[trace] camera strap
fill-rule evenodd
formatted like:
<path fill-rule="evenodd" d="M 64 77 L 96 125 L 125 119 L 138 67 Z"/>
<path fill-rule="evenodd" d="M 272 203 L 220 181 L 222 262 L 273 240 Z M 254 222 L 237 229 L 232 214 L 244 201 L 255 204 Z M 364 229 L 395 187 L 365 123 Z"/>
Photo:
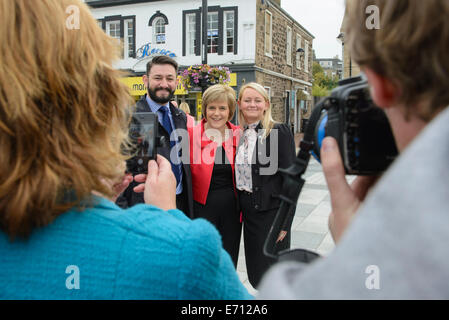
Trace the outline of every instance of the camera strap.
<path fill-rule="evenodd" d="M 281 203 L 270 231 L 264 245 L 264 255 L 280 261 L 289 260 L 304 262 L 309 262 L 319 256 L 317 254 L 303 249 L 285 250 L 277 253 L 277 238 L 281 231 L 286 229 L 287 224 L 293 219 L 295 212 L 297 202 L 305 181 L 302 177 L 307 168 L 314 145 L 314 140 L 315 128 L 320 118 L 323 109 L 328 99 L 326 98 L 316 105 L 313 110 L 304 132 L 304 136 L 299 145 L 299 151 L 292 165 L 286 169 L 278 169 L 283 178 L 282 189 L 279 196 Z"/>

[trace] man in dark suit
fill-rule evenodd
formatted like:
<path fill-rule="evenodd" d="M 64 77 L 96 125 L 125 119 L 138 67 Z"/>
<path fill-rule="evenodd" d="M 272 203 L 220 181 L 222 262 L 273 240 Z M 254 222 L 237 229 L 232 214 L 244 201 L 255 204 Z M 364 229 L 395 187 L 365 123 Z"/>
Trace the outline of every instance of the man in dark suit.
<path fill-rule="evenodd" d="M 152 112 L 158 115 L 159 122 L 158 133 L 158 140 L 162 142 L 158 149 L 158 153 L 170 161 L 172 166 L 172 170 L 177 180 L 177 208 L 183 211 L 187 216 L 192 217 L 193 213 L 193 204 L 192 185 L 190 165 L 182 163 L 181 159 L 182 155 L 182 150 L 177 143 L 182 139 L 177 129 L 187 129 L 187 118 L 184 112 L 174 106 L 170 101 L 173 97 L 177 86 L 177 80 L 178 66 L 177 62 L 166 56 L 157 56 L 148 63 L 146 73 L 143 77 L 143 81 L 147 89 L 148 93 L 137 102 L 136 108 L 136 112 Z M 133 189 L 138 183 L 132 182 L 122 195 L 117 199 L 116 203 L 122 208 L 126 208 L 138 203 L 143 203 L 143 194 L 134 192 Z"/>

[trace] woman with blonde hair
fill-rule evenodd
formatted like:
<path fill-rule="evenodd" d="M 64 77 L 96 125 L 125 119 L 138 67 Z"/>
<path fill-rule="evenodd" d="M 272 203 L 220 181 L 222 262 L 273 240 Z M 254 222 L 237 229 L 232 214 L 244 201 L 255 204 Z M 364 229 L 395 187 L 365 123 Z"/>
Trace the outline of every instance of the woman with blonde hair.
<path fill-rule="evenodd" d="M 263 246 L 280 205 L 280 200 L 276 196 L 281 189 L 282 181 L 278 168 L 287 168 L 293 163 L 295 156 L 295 150 L 294 139 L 289 127 L 285 124 L 275 122 L 272 118 L 270 101 L 266 90 L 260 84 L 252 82 L 242 86 L 239 93 L 238 102 L 239 108 L 238 117 L 243 133 L 237 152 L 235 169 L 237 190 L 239 195 L 239 203 L 242 211 L 246 262 L 248 277 L 252 286 L 256 288 L 263 274 L 273 262 L 263 254 Z M 292 219 L 278 237 L 278 251 L 290 248 L 290 233 Z"/>
<path fill-rule="evenodd" d="M 119 56 L 115 41 L 103 32 L 83 2 L 76 0 L 0 0 L 0 41 L 6 50 L 0 50 L 0 261 L 0 299 L 241 299 L 250 296 L 240 282 L 229 257 L 221 247 L 219 234 L 208 224 L 200 220 L 192 221 L 176 208 L 176 182 L 168 161 L 161 157 L 149 163 L 149 174 L 134 177 L 137 181 L 146 183 L 136 187 L 136 191 L 144 192 L 145 203 L 123 211 L 113 203 L 114 197 L 130 183 L 129 179 L 123 179 L 125 158 L 121 151 L 127 140 L 131 101 L 126 87 L 120 80 L 121 74 L 112 68 L 112 64 Z M 80 29 L 67 28 L 69 16 L 66 12 L 70 7 L 79 9 L 71 11 L 78 15 Z"/>
<path fill-rule="evenodd" d="M 194 117 L 190 115 L 190 106 L 184 101 L 179 105 L 179 109 L 180 109 L 185 112 L 187 119 L 187 127 L 193 127 L 195 124 L 195 119 Z"/>
<path fill-rule="evenodd" d="M 222 237 L 223 246 L 230 255 L 236 268 L 237 264 L 241 233 L 241 226 L 234 176 L 234 161 L 239 132 L 239 127 L 234 125 L 230 121 L 235 113 L 236 105 L 236 95 L 234 89 L 226 85 L 218 84 L 208 88 L 203 95 L 203 120 L 195 127 L 189 130 L 191 146 L 190 158 L 194 203 L 194 218 L 203 218 L 214 224 Z"/>

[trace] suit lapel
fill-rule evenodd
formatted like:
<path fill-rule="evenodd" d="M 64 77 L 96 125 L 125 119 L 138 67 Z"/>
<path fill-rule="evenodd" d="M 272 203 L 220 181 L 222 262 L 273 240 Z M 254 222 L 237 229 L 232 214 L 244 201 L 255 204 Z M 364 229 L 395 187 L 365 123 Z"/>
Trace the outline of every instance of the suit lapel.
<path fill-rule="evenodd" d="M 175 107 L 170 103 L 170 109 L 175 129 L 182 129 L 187 130 L 187 119 L 186 117 L 181 110 Z"/>

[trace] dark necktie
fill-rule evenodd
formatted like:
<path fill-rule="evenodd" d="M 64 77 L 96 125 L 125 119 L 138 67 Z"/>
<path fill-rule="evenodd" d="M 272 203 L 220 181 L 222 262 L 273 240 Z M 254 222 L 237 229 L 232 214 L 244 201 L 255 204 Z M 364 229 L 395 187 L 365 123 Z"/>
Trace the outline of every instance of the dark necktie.
<path fill-rule="evenodd" d="M 159 110 L 162 114 L 162 125 L 167 132 L 170 137 L 172 130 L 171 122 L 170 121 L 168 109 L 166 106 L 162 106 Z"/>

